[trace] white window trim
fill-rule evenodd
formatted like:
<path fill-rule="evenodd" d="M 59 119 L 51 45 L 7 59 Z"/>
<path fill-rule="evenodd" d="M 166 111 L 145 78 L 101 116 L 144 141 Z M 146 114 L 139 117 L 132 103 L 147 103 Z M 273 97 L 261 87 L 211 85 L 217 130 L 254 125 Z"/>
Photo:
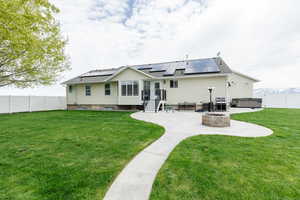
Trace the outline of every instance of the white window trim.
<path fill-rule="evenodd" d="M 111 84 L 110 83 L 106 83 L 105 85 L 104 83 L 104 95 L 106 96 L 110 96 L 111 94 Z M 106 88 L 106 85 L 109 85 L 109 88 Z M 109 91 L 109 94 L 106 94 L 106 91 Z"/>
<path fill-rule="evenodd" d="M 92 94 L 92 89 L 91 85 L 85 85 L 85 96 L 91 96 Z M 87 87 L 89 87 L 89 95 L 87 95 Z"/>
<path fill-rule="evenodd" d="M 124 97 L 138 97 L 139 95 L 139 81 L 135 80 L 132 80 L 128 81 L 121 81 L 120 85 L 121 85 L 121 96 Z M 128 85 L 131 85 L 132 87 L 132 95 L 128 95 Z M 135 96 L 134 89 L 134 83 L 136 83 L 138 87 L 137 89 L 137 93 Z M 125 90 L 125 95 L 123 95 L 123 88 L 122 86 L 125 85 L 126 85 Z"/>

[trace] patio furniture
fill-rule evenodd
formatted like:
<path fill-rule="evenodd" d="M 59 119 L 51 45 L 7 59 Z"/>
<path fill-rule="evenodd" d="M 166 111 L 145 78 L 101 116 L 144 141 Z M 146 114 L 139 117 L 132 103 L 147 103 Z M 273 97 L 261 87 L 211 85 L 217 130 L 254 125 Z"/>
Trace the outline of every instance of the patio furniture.
<path fill-rule="evenodd" d="M 234 98 L 236 99 L 232 99 L 231 105 L 232 107 L 243 108 L 261 108 L 262 106 L 262 99 L 260 98 Z"/>
<path fill-rule="evenodd" d="M 174 110 L 173 106 L 167 105 L 165 105 L 165 111 L 168 112 L 174 112 Z"/>
<path fill-rule="evenodd" d="M 216 97 L 215 102 L 215 111 L 225 111 L 227 110 L 227 106 L 226 99 L 225 97 Z"/>
<path fill-rule="evenodd" d="M 196 103 L 182 102 L 184 103 L 180 103 L 178 104 L 178 108 L 179 112 L 181 110 L 194 110 L 195 112 L 196 108 Z"/>

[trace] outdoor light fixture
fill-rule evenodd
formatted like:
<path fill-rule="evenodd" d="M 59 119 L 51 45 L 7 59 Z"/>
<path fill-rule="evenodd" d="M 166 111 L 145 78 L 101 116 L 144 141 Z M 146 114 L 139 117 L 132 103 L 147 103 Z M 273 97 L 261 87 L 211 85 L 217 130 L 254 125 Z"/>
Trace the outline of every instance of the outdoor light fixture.
<path fill-rule="evenodd" d="M 208 87 L 208 90 L 210 94 L 210 99 L 209 108 L 209 112 L 213 111 L 212 110 L 212 93 L 215 88 L 216 87 Z"/>

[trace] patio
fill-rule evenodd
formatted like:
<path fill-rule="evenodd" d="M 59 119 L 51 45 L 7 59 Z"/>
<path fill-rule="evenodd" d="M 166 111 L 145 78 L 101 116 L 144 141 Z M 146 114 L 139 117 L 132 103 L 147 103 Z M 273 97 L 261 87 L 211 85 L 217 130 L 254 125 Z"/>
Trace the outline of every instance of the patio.
<path fill-rule="evenodd" d="M 152 113 L 138 112 L 131 115 L 135 119 L 141 120 L 158 124 L 165 128 L 165 134 L 137 155 L 123 170 L 116 179 L 107 193 L 104 199 L 109 200 L 123 199 L 124 200 L 145 200 L 149 198 L 153 182 L 158 171 L 168 157 L 170 153 L 180 142 L 189 137 L 197 135 L 227 135 L 245 137 L 258 137 L 272 135 L 272 130 L 264 127 L 249 123 L 231 120 L 231 127 L 221 128 L 212 128 L 201 125 L 201 118 L 203 113 L 191 112 L 166 112 Z M 250 112 L 259 111 L 260 109 L 252 110 L 254 109 L 231 109 L 232 113 Z"/>

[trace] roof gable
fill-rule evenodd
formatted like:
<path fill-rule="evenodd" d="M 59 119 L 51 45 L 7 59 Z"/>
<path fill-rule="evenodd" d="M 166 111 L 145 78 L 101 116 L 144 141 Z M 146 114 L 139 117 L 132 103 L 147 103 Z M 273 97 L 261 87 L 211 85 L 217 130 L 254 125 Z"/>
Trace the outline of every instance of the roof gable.
<path fill-rule="evenodd" d="M 125 80 L 136 80 L 148 78 L 154 78 L 154 77 L 148 74 L 144 73 L 144 72 L 131 67 L 125 67 L 121 69 L 107 79 L 105 80 L 108 81 Z"/>

